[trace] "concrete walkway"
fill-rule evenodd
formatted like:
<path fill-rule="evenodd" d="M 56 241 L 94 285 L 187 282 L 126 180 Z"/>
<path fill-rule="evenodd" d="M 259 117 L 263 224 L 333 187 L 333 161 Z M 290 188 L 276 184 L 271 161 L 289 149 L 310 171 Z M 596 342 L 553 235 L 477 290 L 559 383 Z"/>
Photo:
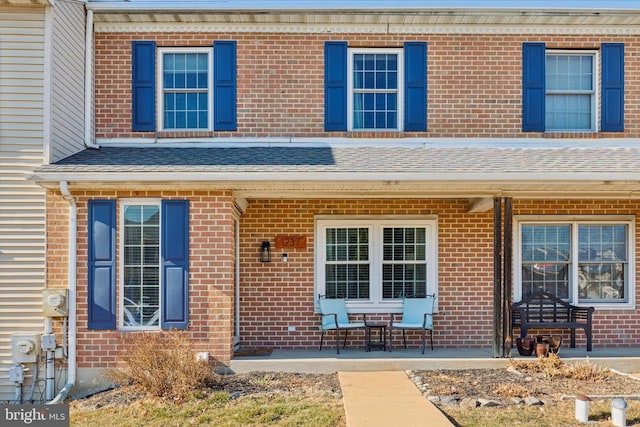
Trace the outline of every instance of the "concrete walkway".
<path fill-rule="evenodd" d="M 384 427 L 396 425 L 405 426 L 453 427 L 453 425 L 435 406 L 423 396 L 404 371 L 382 371 L 378 372 L 337 372 L 341 386 L 346 416 L 347 427 Z"/>

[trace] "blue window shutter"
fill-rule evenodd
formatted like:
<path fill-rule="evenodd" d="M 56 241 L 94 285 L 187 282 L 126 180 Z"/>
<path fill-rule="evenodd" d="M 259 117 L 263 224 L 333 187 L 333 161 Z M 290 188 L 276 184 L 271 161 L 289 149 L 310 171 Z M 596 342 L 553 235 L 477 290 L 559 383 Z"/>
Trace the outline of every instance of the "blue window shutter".
<path fill-rule="evenodd" d="M 237 129 L 236 108 L 236 41 L 214 41 L 214 130 L 220 130 L 233 131 Z"/>
<path fill-rule="evenodd" d="M 155 94 L 155 66 L 156 44 L 152 41 L 132 41 L 132 131 L 154 131 L 156 124 L 155 119 L 156 115 Z"/>
<path fill-rule="evenodd" d="M 524 132 L 531 131 L 545 131 L 545 69 L 546 47 L 544 43 L 523 43 L 523 99 L 522 122 L 522 129 Z"/>
<path fill-rule="evenodd" d="M 624 44 L 620 43 L 603 43 L 601 47 L 602 53 L 602 100 L 601 123 L 601 131 L 614 132 L 620 132 L 624 131 Z"/>
<path fill-rule="evenodd" d="M 404 113 L 404 131 L 426 131 L 427 127 L 427 44 L 423 42 L 406 42 L 404 45 L 404 51 L 405 97 L 404 102 L 405 106 Z"/>
<path fill-rule="evenodd" d="M 188 299 L 189 229 L 189 208 L 187 200 L 164 200 L 162 204 L 162 294 L 162 317 L 161 326 L 165 329 L 186 329 L 188 324 Z"/>
<path fill-rule="evenodd" d="M 115 279 L 116 261 L 116 204 L 114 200 L 90 200 L 88 206 L 88 307 L 88 329 L 95 330 L 108 330 L 116 328 L 116 283 Z"/>
<path fill-rule="evenodd" d="M 325 61 L 324 84 L 325 106 L 324 114 L 326 131 L 347 131 L 347 62 L 348 58 L 347 51 L 347 42 L 327 41 L 325 44 Z"/>

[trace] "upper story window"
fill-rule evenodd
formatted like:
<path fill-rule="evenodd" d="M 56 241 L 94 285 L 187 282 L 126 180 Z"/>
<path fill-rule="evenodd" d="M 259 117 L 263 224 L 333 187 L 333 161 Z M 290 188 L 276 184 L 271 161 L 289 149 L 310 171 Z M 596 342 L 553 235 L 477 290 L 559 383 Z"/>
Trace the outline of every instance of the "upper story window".
<path fill-rule="evenodd" d="M 236 68 L 236 42 L 231 40 L 214 41 L 212 47 L 174 48 L 157 48 L 155 41 L 132 41 L 132 130 L 136 132 L 177 131 L 233 131 L 237 129 Z"/>
<path fill-rule="evenodd" d="M 399 130 L 402 122 L 402 89 L 403 62 L 401 49 L 386 50 L 376 49 L 352 49 L 348 52 L 350 56 L 349 67 L 349 89 L 350 93 L 348 106 L 349 114 L 349 128 L 353 130 Z"/>
<path fill-rule="evenodd" d="M 346 298 L 348 307 L 366 311 L 385 310 L 399 308 L 403 297 L 423 297 L 437 292 L 437 218 L 418 219 L 386 218 L 353 217 L 342 219 L 318 219 L 316 225 L 316 286 L 317 294 L 330 298 Z"/>
<path fill-rule="evenodd" d="M 212 48 L 186 49 L 158 49 L 159 79 L 159 107 L 158 118 L 161 129 L 172 130 L 209 130 L 212 122 L 212 52 Z"/>
<path fill-rule="evenodd" d="M 593 66 L 596 62 L 596 52 L 578 52 L 578 53 L 548 50 L 546 56 L 546 105 L 545 126 L 548 131 L 595 131 L 596 125 L 596 71 Z"/>
<path fill-rule="evenodd" d="M 325 45 L 324 98 L 325 131 L 413 131 L 418 132 L 427 130 L 427 44 L 423 42 L 407 42 L 398 48 L 349 48 L 347 42 L 339 41 L 326 41 Z"/>
<path fill-rule="evenodd" d="M 577 50 L 573 51 L 547 49 L 545 42 L 523 43 L 522 73 L 523 71 L 522 130 L 526 132 L 564 131 L 571 132 L 624 132 L 624 45 L 620 43 L 603 43 L 598 51 Z"/>
<path fill-rule="evenodd" d="M 597 219 L 586 218 L 550 218 L 543 221 L 536 218 L 530 220 L 524 217 L 516 219 L 517 235 L 516 279 L 519 285 L 516 289 L 516 300 L 538 291 L 546 291 L 572 303 L 600 306 L 606 308 L 630 308 L 634 302 L 635 277 L 634 256 L 634 224 L 632 219 L 601 218 Z"/>

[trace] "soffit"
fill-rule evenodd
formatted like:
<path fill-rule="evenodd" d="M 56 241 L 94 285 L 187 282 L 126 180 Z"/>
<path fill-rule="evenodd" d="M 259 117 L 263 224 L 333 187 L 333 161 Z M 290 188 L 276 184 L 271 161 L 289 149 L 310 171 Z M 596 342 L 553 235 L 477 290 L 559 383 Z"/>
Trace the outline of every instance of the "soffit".
<path fill-rule="evenodd" d="M 0 6 L 45 6 L 52 5 L 54 0 L 0 0 Z"/>
<path fill-rule="evenodd" d="M 428 26 L 432 25 L 445 26 L 475 25 L 492 26 L 618 26 L 640 25 L 640 11 L 608 12 L 545 12 L 541 11 L 521 12 L 499 11 L 480 12 L 476 11 L 444 11 L 440 10 L 407 12 L 365 12 L 361 11 L 319 12 L 296 12 L 202 11 L 198 12 L 182 11 L 94 11 L 94 20 L 96 24 L 110 23 L 163 24 L 173 24 L 264 25 L 373 25 Z"/>

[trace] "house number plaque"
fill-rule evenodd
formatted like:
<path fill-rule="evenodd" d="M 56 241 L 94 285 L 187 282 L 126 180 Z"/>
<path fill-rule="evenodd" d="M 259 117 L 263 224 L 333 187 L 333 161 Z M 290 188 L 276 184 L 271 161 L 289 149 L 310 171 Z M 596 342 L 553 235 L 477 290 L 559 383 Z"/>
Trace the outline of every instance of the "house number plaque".
<path fill-rule="evenodd" d="M 306 236 L 298 235 L 278 235 L 275 240 L 277 248 L 296 249 L 306 249 Z"/>

